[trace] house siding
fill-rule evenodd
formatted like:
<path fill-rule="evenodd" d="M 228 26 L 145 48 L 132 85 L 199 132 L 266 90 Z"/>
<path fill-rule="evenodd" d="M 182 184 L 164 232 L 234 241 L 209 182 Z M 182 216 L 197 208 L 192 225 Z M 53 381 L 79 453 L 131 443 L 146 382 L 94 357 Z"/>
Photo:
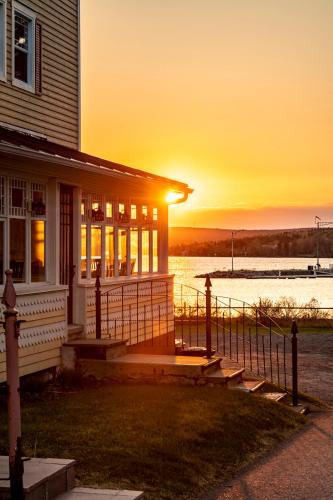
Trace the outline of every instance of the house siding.
<path fill-rule="evenodd" d="M 21 376 L 41 371 L 53 367 L 58 367 L 61 363 L 61 348 L 62 344 L 67 338 L 66 307 L 66 296 L 67 292 L 64 287 L 63 289 L 51 289 L 44 292 L 32 293 L 21 293 L 18 291 L 17 301 L 18 319 L 26 321 L 21 326 L 19 340 L 19 374 Z M 0 326 L 0 384 L 6 380 L 6 367 L 5 338 L 3 326 Z M 4 320 L 3 316 L 4 306 L 1 306 L 1 321 Z"/>
<path fill-rule="evenodd" d="M 24 90 L 12 85 L 12 0 L 7 1 L 7 45 L 6 82 L 0 81 L 0 122 L 31 130 L 46 135 L 49 140 L 74 148 L 79 148 L 79 50 L 78 23 L 78 0 L 53 0 L 52 3 L 46 0 L 25 0 L 22 4 L 36 13 L 37 19 L 42 24 L 42 91 L 40 95 Z"/>

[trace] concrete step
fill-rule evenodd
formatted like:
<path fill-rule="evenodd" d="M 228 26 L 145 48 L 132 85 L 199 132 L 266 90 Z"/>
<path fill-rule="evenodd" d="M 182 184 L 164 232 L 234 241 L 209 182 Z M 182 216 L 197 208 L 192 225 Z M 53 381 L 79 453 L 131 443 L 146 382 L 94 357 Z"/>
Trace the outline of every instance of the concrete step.
<path fill-rule="evenodd" d="M 74 340 L 70 340 L 64 343 L 62 347 L 62 361 L 65 368 L 74 369 L 78 360 L 83 359 L 102 360 L 106 361 L 126 355 L 127 351 L 127 347 L 126 346 L 127 340 L 93 339 L 78 339 Z"/>
<path fill-rule="evenodd" d="M 204 380 L 208 383 L 221 384 L 221 385 L 225 384 L 229 384 L 230 382 L 239 383 L 242 381 L 242 375 L 245 370 L 244 368 L 235 370 L 231 368 L 224 368 L 223 366 L 215 371 L 208 374 L 203 375 Z"/>
<path fill-rule="evenodd" d="M 261 395 L 264 398 L 273 401 L 278 402 L 283 400 L 287 395 L 287 393 L 285 392 L 262 392 Z"/>
<path fill-rule="evenodd" d="M 215 371 L 220 367 L 221 358 L 215 357 L 209 360 L 203 357 L 167 355 L 141 354 L 129 354 L 110 360 L 106 361 L 94 359 L 80 359 L 80 364 L 85 373 L 100 379 L 107 377 L 137 377 L 174 376 L 190 378 L 197 378 Z"/>
<path fill-rule="evenodd" d="M 50 500 L 71 489 L 74 487 L 75 473 L 74 469 L 75 461 L 71 460 L 48 458 L 44 459 L 36 458 L 32 458 L 24 463 L 24 467 L 23 484 L 25 496 L 25 500 L 47 499 Z M 0 481 L 0 500 L 10 500 L 10 487 L 9 480 Z M 9 473 L 8 456 L 0 456 L 0 478 L 8 477 Z"/>
<path fill-rule="evenodd" d="M 237 384 L 231 385 L 228 387 L 232 390 L 239 390 L 244 392 L 251 393 L 258 391 L 266 383 L 265 380 L 242 380 L 241 382 Z"/>
<path fill-rule="evenodd" d="M 123 490 L 115 490 L 103 489 L 85 488 L 77 487 L 72 490 L 65 493 L 57 497 L 57 500 L 118 500 L 138 500 L 143 498 L 143 492 L 139 491 Z"/>

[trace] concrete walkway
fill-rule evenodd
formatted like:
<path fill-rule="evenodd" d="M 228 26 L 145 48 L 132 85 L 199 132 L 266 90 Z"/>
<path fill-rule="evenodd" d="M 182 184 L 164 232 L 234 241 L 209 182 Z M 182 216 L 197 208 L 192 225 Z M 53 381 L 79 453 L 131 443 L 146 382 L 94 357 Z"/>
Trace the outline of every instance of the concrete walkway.
<path fill-rule="evenodd" d="M 294 500 L 320 500 L 333 499 L 333 410 L 319 416 L 311 417 L 312 423 L 288 442 L 281 446 L 268 457 L 264 458 L 253 466 L 247 469 L 239 476 L 218 491 L 211 498 L 220 500 L 224 499 L 233 500 L 273 500 L 277 499 L 282 500 L 287 499 Z"/>

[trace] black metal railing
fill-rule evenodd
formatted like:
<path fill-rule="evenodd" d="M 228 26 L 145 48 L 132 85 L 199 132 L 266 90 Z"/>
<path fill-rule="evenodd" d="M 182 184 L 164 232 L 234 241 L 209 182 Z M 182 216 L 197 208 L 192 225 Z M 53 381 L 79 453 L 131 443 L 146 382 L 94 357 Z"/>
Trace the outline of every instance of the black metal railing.
<path fill-rule="evenodd" d="M 215 353 L 227 357 L 259 376 L 293 392 L 293 400 L 297 401 L 297 330 L 296 323 L 292 322 L 292 328 L 288 331 L 280 326 L 276 320 L 268 315 L 266 310 L 237 299 L 212 295 L 210 279 L 206 279 L 206 292 L 201 291 L 183 284 L 173 283 L 172 279 L 164 279 L 140 280 L 111 287 L 102 292 L 99 277 L 96 277 L 96 338 L 126 339 L 130 345 L 148 341 L 151 345 L 165 335 L 167 345 L 177 343 L 179 351 L 184 353 L 194 347 L 205 347 L 205 355 L 209 358 Z"/>
<path fill-rule="evenodd" d="M 297 328 L 295 322 L 289 322 L 289 331 L 281 326 L 275 319 L 269 316 L 265 310 L 234 298 L 217 296 L 212 295 L 210 280 L 206 280 L 206 293 L 182 284 L 175 284 L 174 292 L 176 337 L 185 350 L 191 351 L 192 347 L 207 346 L 207 357 L 213 351 L 234 361 L 259 376 L 287 390 L 293 391 L 295 401 L 297 397 L 297 337 Z"/>
<path fill-rule="evenodd" d="M 141 280 L 114 286 L 103 292 L 99 278 L 97 276 L 95 293 L 96 301 L 96 338 L 105 338 L 117 340 L 127 340 L 129 345 L 150 341 L 153 346 L 157 338 L 166 335 L 166 340 L 169 344 L 171 335 L 174 343 L 174 334 L 175 330 L 173 308 L 173 287 L 172 280 L 161 279 Z"/>

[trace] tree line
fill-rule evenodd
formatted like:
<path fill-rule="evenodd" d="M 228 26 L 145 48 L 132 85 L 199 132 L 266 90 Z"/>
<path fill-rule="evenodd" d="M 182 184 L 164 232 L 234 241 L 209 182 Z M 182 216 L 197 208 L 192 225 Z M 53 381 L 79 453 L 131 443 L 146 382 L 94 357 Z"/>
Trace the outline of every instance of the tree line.
<path fill-rule="evenodd" d="M 237 238 L 237 234 L 234 238 L 234 255 L 248 257 L 315 257 L 317 253 L 317 244 L 318 244 L 320 257 L 333 257 L 333 229 L 329 228 L 322 228 L 318 230 L 314 229 L 306 229 L 277 233 L 267 234 L 260 236 Z M 225 257 L 231 255 L 231 236 L 230 239 L 217 241 L 200 242 L 196 242 L 189 244 L 183 243 L 169 247 L 169 255 L 176 256 L 218 256 Z"/>

